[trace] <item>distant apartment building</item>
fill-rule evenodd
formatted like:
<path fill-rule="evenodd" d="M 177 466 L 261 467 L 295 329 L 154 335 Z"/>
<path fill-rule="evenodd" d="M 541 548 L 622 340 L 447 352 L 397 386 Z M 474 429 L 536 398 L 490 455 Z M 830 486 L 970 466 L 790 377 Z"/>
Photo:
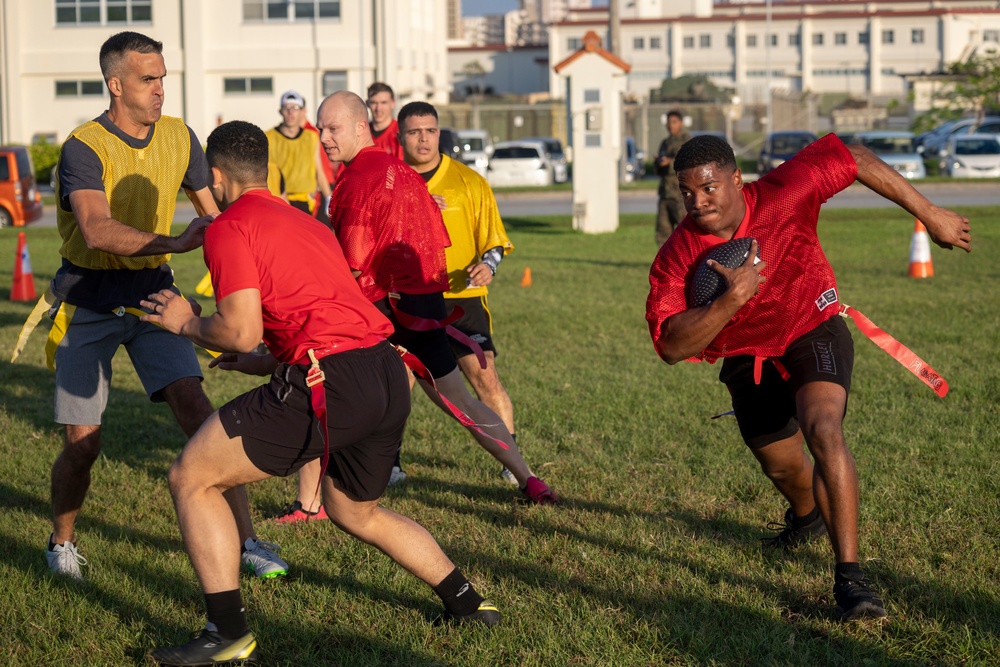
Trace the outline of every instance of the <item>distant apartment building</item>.
<path fill-rule="evenodd" d="M 633 67 L 628 77 L 628 94 L 642 100 L 666 78 L 703 74 L 717 85 L 732 89 L 747 103 L 760 103 L 766 96 L 767 87 L 820 93 L 835 92 L 903 98 L 907 91 L 904 75 L 939 72 L 950 63 L 967 57 L 979 45 L 1000 42 L 1000 5 L 994 0 L 926 0 L 832 1 L 714 2 L 707 0 L 634 0 L 620 4 L 620 50 L 617 54 Z M 549 61 L 557 63 L 581 47 L 583 37 L 589 29 L 606 36 L 609 18 L 607 8 L 571 9 L 563 20 L 549 25 Z M 559 78 L 551 72 L 549 86 L 554 96 L 561 96 Z"/>
<path fill-rule="evenodd" d="M 447 54 L 447 5 L 439 0 L 374 0 L 362 3 L 331 0 L 0 0 L 0 143 L 28 143 L 38 134 L 62 141 L 73 128 L 107 108 L 107 94 L 98 64 L 99 47 L 108 36 L 123 30 L 135 30 L 163 42 L 166 68 L 164 114 L 183 117 L 203 140 L 217 123 L 238 118 L 266 127 L 279 123 L 278 98 L 288 88 L 304 94 L 311 119 L 322 97 L 338 90 L 351 90 L 364 96 L 367 86 L 378 79 L 392 85 L 401 103 L 413 99 L 447 103 L 450 87 Z"/>

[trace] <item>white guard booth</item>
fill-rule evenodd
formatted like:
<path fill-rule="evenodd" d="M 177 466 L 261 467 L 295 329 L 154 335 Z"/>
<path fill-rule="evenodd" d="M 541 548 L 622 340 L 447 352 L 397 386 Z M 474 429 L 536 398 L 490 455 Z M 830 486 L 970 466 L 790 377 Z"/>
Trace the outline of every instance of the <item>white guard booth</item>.
<path fill-rule="evenodd" d="M 622 98 L 630 65 L 601 47 L 601 41 L 595 32 L 589 31 L 583 39 L 583 47 L 553 67 L 555 72 L 565 78 L 566 97 L 569 113 L 569 127 L 573 152 L 573 227 L 586 233 L 615 232 L 619 225 L 618 162 L 622 154 Z"/>

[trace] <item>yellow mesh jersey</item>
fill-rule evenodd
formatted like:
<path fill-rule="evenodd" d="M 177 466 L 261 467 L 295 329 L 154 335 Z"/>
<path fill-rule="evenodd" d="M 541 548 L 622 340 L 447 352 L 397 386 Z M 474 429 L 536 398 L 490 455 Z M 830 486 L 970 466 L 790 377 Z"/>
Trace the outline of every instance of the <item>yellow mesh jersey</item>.
<path fill-rule="evenodd" d="M 506 234 L 493 193 L 485 179 L 464 164 L 442 155 L 440 167 L 427 184 L 430 194 L 443 196 L 447 205 L 442 214 L 452 245 L 446 249 L 446 257 L 450 288 L 445 294 L 445 298 L 466 298 L 487 295 L 487 286 L 465 287 L 468 276 L 467 268 L 479 262 L 483 253 L 495 247 L 502 247 L 505 255 L 515 249 Z"/>
<path fill-rule="evenodd" d="M 102 181 L 109 201 L 112 218 L 138 230 L 168 236 L 174 215 L 177 195 L 188 167 L 191 147 L 189 130 L 180 118 L 162 117 L 156 123 L 149 146 L 136 150 L 94 121 L 88 121 L 70 133 L 93 150 L 103 165 Z M 76 266 L 98 270 L 155 268 L 169 261 L 169 254 L 131 257 L 119 256 L 88 248 L 73 214 L 57 206 L 57 224 L 63 242 L 59 253 Z"/>
<path fill-rule="evenodd" d="M 310 201 L 317 189 L 316 157 L 319 149 L 319 135 L 315 132 L 303 129 L 297 138 L 291 139 L 285 136 L 274 127 L 266 131 L 269 147 L 269 162 L 275 163 L 284 179 L 285 191 L 290 201 Z"/>

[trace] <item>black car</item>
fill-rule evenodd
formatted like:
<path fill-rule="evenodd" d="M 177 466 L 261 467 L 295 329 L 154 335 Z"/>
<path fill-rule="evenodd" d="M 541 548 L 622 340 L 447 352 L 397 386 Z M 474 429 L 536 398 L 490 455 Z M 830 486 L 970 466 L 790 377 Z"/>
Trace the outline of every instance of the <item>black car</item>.
<path fill-rule="evenodd" d="M 758 161 L 758 175 L 762 176 L 786 161 L 810 144 L 817 140 L 816 134 L 806 131 L 783 131 L 770 133 L 766 137 Z"/>

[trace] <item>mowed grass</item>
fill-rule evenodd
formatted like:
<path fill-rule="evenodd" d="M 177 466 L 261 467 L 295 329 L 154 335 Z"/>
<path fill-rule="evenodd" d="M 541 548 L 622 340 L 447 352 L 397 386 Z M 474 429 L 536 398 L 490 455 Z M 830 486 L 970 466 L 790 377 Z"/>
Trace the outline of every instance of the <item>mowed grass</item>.
<path fill-rule="evenodd" d="M 890 621 L 842 625 L 833 619 L 832 556 L 826 540 L 787 555 L 762 553 L 758 539 L 786 508 L 742 444 L 733 418 L 709 419 L 730 408 L 715 366 L 682 363 L 670 368 L 655 357 L 644 320 L 648 267 L 655 253 L 651 216 L 626 217 L 617 234 L 587 237 L 572 231 L 566 218 L 507 219 L 516 251 L 504 260 L 491 293 L 502 376 L 515 403 L 519 442 L 530 465 L 563 497 L 560 507 L 529 507 L 499 478 L 500 467 L 421 395 L 416 395 L 403 450 L 406 483 L 388 490 L 382 502 L 426 525 L 450 556 L 505 615 L 499 628 L 437 628 L 428 622 L 440 609 L 434 593 L 377 551 L 338 532 L 331 524 L 279 527 L 264 521 L 295 497 L 294 479 L 267 480 L 248 490 L 261 538 L 280 543 L 294 573 L 286 581 L 242 579 L 243 593 L 265 665 L 989 665 L 1000 659 L 1000 543 L 998 495 L 1000 292 L 1000 208 L 965 210 L 974 223 L 975 253 L 933 251 L 935 278 L 917 281 L 906 276 L 913 219 L 897 211 L 829 210 L 820 221 L 824 245 L 838 275 L 841 296 L 923 357 L 951 383 L 951 394 L 942 400 L 854 329 L 857 356 L 846 430 L 861 479 L 861 550 L 863 565 L 886 601 Z M 105 418 L 104 445 L 77 528 L 80 551 L 89 559 L 82 586 L 50 577 L 42 551 L 50 531 L 49 470 L 62 442 L 51 415 L 53 377 L 43 363 L 44 325 L 16 365 L 6 363 L 30 304 L 8 302 L 17 230 L 1 230 L 0 251 L 0 577 L 2 583 L 0 665 L 141 665 L 152 646 L 182 642 L 203 623 L 202 597 L 180 540 L 164 474 L 185 440 L 166 407 L 148 403 L 124 352 L 115 359 L 114 389 Z M 56 230 L 27 229 L 37 287 L 43 288 L 58 266 Z M 216 405 L 257 384 L 258 379 L 206 369 L 205 389 Z M 205 271 L 198 251 L 172 261 L 181 288 L 190 293 Z M 519 286 L 529 266 L 534 285 Z"/>

